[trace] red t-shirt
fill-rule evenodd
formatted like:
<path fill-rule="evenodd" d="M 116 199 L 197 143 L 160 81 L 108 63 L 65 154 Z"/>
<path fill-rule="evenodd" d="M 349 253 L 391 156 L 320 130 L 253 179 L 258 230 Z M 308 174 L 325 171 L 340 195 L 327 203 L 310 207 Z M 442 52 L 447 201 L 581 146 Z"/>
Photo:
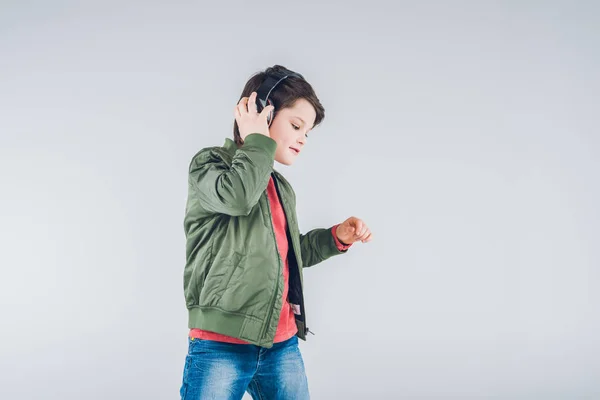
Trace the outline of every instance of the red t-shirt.
<path fill-rule="evenodd" d="M 287 299 L 289 287 L 289 266 L 287 254 L 289 246 L 286 233 L 287 229 L 287 223 L 284 212 L 278 196 L 272 176 L 267 187 L 267 193 L 271 208 L 273 224 L 279 253 L 284 261 L 283 275 L 284 279 L 283 304 L 278 325 L 275 336 L 274 341 L 276 343 L 287 340 L 296 335 L 297 331 L 294 314 L 291 306 Z M 217 341 L 240 344 L 250 344 L 243 340 L 209 331 L 194 328 L 190 330 L 189 336 L 192 338 Z M 331 231 L 337 246 L 341 250 L 345 250 L 352 245 L 343 245 L 337 238 L 335 231 L 337 225 Z"/>

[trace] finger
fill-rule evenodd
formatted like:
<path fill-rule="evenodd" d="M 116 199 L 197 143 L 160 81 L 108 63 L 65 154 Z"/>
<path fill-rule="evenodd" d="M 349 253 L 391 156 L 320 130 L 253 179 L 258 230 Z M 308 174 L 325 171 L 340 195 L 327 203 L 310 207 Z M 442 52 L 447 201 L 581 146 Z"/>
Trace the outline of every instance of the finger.
<path fill-rule="evenodd" d="M 253 113 L 257 113 L 257 109 L 256 102 L 257 93 L 253 91 L 248 100 L 248 112 Z"/>
<path fill-rule="evenodd" d="M 260 116 L 262 118 L 266 118 L 269 113 L 273 110 L 274 110 L 274 107 L 272 106 L 267 106 L 261 111 Z"/>
<path fill-rule="evenodd" d="M 365 225 L 364 224 L 362 230 L 359 234 L 360 237 L 364 236 L 369 230 L 369 228 Z"/>
<path fill-rule="evenodd" d="M 355 222 L 355 226 L 356 228 L 355 232 L 356 236 L 360 236 L 363 232 L 363 228 L 365 228 L 364 223 L 359 219 L 358 218 Z"/>
<path fill-rule="evenodd" d="M 237 105 L 235 108 L 234 106 L 234 115 L 237 120 L 240 116 L 241 117 L 240 111 Z"/>
<path fill-rule="evenodd" d="M 239 102 L 237 107 L 241 115 L 248 112 L 247 107 L 248 97 L 243 97 Z"/>
<path fill-rule="evenodd" d="M 365 240 L 368 235 L 370 234 L 370 230 L 368 229 L 366 229 L 363 234 L 360 235 L 357 240 L 361 240 L 361 241 Z"/>
<path fill-rule="evenodd" d="M 363 243 L 366 243 L 371 241 L 373 236 L 372 237 L 372 233 L 370 231 L 369 234 L 363 241 Z"/>

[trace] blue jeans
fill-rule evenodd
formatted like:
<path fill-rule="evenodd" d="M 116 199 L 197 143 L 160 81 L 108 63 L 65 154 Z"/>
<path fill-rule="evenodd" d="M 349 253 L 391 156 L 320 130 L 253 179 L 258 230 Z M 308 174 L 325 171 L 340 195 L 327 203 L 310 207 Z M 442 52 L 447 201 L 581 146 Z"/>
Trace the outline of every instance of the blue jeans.
<path fill-rule="evenodd" d="M 256 400 L 269 400 L 273 399 L 284 400 L 302 400 L 309 399 L 309 390 L 302 357 L 298 345 L 298 339 L 295 335 L 289 340 L 275 344 L 269 349 L 249 344 L 233 344 L 214 341 L 188 338 L 188 352 L 186 356 L 180 393 L 182 400 L 202 400 L 206 399 L 225 400 L 241 399 L 246 391 Z"/>

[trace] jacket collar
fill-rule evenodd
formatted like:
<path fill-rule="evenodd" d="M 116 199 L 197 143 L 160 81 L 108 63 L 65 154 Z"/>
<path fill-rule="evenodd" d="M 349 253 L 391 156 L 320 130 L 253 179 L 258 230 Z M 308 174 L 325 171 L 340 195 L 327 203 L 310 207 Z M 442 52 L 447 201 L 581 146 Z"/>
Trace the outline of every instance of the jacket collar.
<path fill-rule="evenodd" d="M 237 144 L 230 138 L 226 138 L 223 147 L 227 152 L 229 154 L 230 154 L 232 157 L 237 149 Z"/>

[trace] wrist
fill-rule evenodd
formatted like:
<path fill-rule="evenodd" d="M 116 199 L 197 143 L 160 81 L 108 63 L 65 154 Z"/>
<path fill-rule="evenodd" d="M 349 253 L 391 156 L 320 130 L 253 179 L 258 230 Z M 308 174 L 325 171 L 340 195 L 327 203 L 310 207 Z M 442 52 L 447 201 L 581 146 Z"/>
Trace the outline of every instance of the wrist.
<path fill-rule="evenodd" d="M 338 241 L 344 246 L 348 246 L 351 244 L 346 243 L 343 241 L 338 237 Z"/>

